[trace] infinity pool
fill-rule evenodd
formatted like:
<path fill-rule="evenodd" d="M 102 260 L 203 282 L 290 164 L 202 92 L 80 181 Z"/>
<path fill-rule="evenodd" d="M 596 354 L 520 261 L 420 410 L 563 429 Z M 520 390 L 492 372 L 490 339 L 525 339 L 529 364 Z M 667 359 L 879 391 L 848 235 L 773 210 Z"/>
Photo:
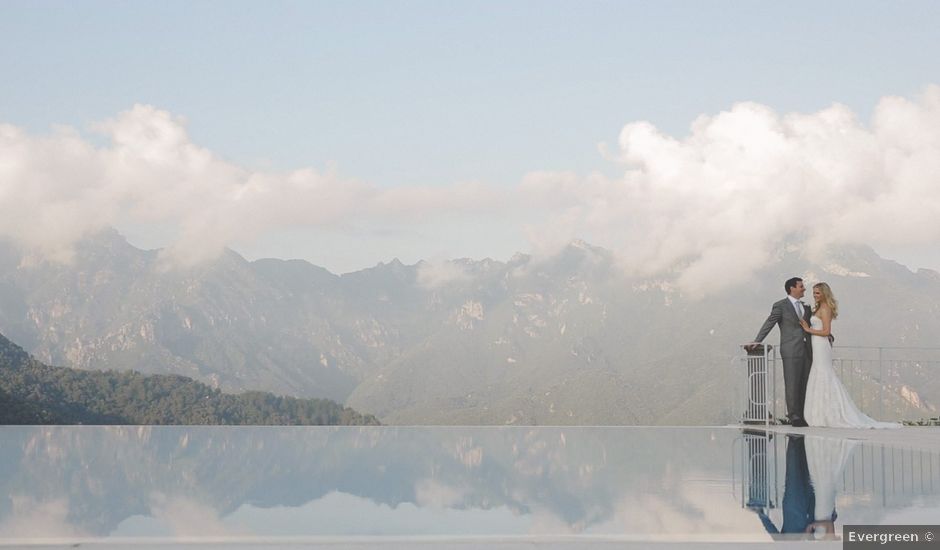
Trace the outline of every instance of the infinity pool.
<path fill-rule="evenodd" d="M 816 433 L 793 434 L 726 427 L 705 428 L 345 427 L 1 427 L 0 437 L 0 545 L 141 544 L 314 543 L 350 541 L 392 543 L 427 540 L 512 541 L 769 541 L 815 531 L 820 538 L 827 520 L 839 535 L 843 524 L 927 524 L 940 519 L 940 452 L 936 446 L 918 444 L 924 437 L 937 439 L 937 430 L 909 428 L 889 443 Z"/>

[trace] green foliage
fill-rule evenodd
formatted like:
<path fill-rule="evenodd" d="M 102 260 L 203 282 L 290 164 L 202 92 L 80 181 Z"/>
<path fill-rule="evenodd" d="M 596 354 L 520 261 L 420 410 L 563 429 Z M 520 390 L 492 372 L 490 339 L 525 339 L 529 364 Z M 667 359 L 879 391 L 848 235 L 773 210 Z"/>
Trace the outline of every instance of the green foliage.
<path fill-rule="evenodd" d="M 906 426 L 940 426 L 940 417 L 934 417 L 932 418 L 928 418 L 916 420 L 908 420 L 902 422 Z"/>
<path fill-rule="evenodd" d="M 236 395 L 224 393 L 187 377 L 170 375 L 146 376 L 134 371 L 86 371 L 45 365 L 31 358 L 23 350 L 0 335 L 0 424 L 94 424 L 191 425 L 375 425 L 379 422 L 371 415 L 363 415 L 329 400 L 284 397 L 262 392 L 248 392 Z"/>

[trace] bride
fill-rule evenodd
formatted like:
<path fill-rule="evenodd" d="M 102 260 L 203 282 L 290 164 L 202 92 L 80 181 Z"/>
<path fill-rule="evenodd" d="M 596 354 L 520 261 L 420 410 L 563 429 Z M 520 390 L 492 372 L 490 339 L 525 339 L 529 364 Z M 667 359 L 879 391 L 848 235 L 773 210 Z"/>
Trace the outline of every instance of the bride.
<path fill-rule="evenodd" d="M 811 334 L 813 358 L 808 379 L 805 396 L 804 419 L 812 427 L 865 428 L 899 428 L 901 424 L 876 421 L 861 412 L 856 406 L 834 371 L 832 363 L 832 348 L 828 338 L 831 333 L 831 324 L 838 314 L 838 304 L 828 284 L 823 282 L 813 285 L 813 296 L 816 303 L 809 325 L 805 320 L 801 320 L 804 331 Z"/>

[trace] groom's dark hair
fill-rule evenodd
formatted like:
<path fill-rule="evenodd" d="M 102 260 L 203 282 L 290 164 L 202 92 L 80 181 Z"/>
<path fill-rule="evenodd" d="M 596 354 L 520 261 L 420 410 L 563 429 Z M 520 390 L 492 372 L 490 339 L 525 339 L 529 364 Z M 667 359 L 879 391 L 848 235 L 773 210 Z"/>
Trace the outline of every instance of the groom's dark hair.
<path fill-rule="evenodd" d="M 795 287 L 798 282 L 804 281 L 798 277 L 794 277 L 789 279 L 785 283 L 785 290 L 788 295 L 790 294 L 790 289 Z"/>

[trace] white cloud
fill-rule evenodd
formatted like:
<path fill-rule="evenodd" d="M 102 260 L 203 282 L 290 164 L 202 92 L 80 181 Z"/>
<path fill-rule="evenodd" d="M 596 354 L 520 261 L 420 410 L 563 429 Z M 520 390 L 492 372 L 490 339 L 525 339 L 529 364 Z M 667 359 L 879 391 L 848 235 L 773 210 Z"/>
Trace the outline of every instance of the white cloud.
<path fill-rule="evenodd" d="M 421 222 L 432 216 L 489 211 L 503 207 L 504 195 L 482 184 L 468 183 L 432 188 L 409 187 L 389 189 L 342 178 L 333 172 L 302 169 L 286 173 L 270 173 L 249 170 L 224 160 L 191 142 L 182 118 L 147 105 L 138 105 L 93 128 L 110 139 L 109 145 L 97 148 L 72 128 L 58 128 L 50 136 L 34 137 L 11 125 L 0 125 L 0 237 L 11 238 L 32 252 L 50 259 L 68 261 L 76 241 L 105 227 L 127 224 L 168 224 L 177 230 L 176 241 L 163 253 L 175 264 L 190 265 L 215 256 L 228 244 L 250 240 L 272 230 L 293 227 L 342 228 L 361 219 L 396 224 Z"/>
<path fill-rule="evenodd" d="M 363 225 L 405 236 L 416 233 L 401 229 L 422 223 L 437 236 L 462 223 L 470 228 L 455 246 L 484 241 L 495 247 L 493 227 L 524 232 L 536 257 L 550 256 L 576 237 L 613 250 L 628 273 L 647 276 L 671 272 L 682 291 L 697 295 L 745 281 L 768 262 L 781 243 L 798 243 L 811 252 L 836 243 L 866 243 L 881 251 L 930 245 L 940 237 L 940 86 L 931 86 L 917 99 L 886 97 L 878 103 L 870 124 L 862 124 L 848 108 L 837 104 L 814 114 L 781 114 L 756 103 L 738 103 L 725 112 L 697 117 L 685 138 L 669 137 L 646 121 L 626 124 L 610 157 L 624 165 L 623 175 L 532 172 L 515 188 L 505 189 L 480 183 L 386 188 L 345 178 L 330 170 L 302 169 L 284 173 L 254 171 L 229 162 L 190 141 L 183 118 L 142 104 L 94 127 L 110 141 L 98 147 L 72 128 L 57 128 L 48 136 L 35 136 L 9 125 L 0 125 L 0 237 L 11 238 L 37 256 L 68 261 L 74 242 L 106 226 L 171 227 L 176 236 L 163 255 L 175 264 L 190 265 L 217 255 L 225 246 L 246 243 L 281 230 L 308 228 L 352 233 Z M 423 268 L 424 282 L 433 286 L 462 276 L 440 262 Z"/>
<path fill-rule="evenodd" d="M 441 259 L 437 259 L 430 261 L 423 261 L 418 264 L 417 271 L 417 276 L 419 284 L 429 289 L 438 288 L 445 285 L 453 283 L 458 283 L 470 280 L 470 276 L 462 266 L 454 262 Z"/>
<path fill-rule="evenodd" d="M 456 507 L 462 503 L 467 493 L 466 490 L 451 486 L 432 478 L 426 478 L 420 480 L 415 483 L 415 504 L 420 508 L 443 509 Z"/>
<path fill-rule="evenodd" d="M 0 522 L 0 538 L 11 540 L 20 539 L 24 540 L 32 539 L 29 544 L 59 542 L 70 539 L 88 537 L 90 534 L 71 522 L 69 516 L 69 501 L 65 498 L 59 498 L 43 501 L 37 501 L 32 495 L 19 495 L 13 494 L 8 497 L 11 505 L 11 509 Z"/>
<path fill-rule="evenodd" d="M 150 511 L 153 518 L 159 523 L 165 526 L 174 537 L 205 537 L 236 536 L 248 534 L 248 530 L 240 526 L 232 526 L 225 523 L 214 508 L 187 496 L 169 495 L 157 492 L 150 495 Z"/>
<path fill-rule="evenodd" d="M 532 173 L 519 188 L 530 201 L 559 212 L 542 235 L 549 235 L 554 243 L 577 237 L 614 249 L 629 272 L 648 275 L 678 268 L 678 282 L 686 292 L 701 293 L 744 281 L 769 260 L 774 250 L 784 242 L 799 242 L 812 252 L 835 243 L 861 243 L 879 247 L 932 243 L 940 236 L 940 115 L 940 87 L 931 85 L 917 101 L 893 97 L 881 99 L 868 128 L 845 106 L 836 105 L 816 113 L 780 115 L 757 103 L 739 103 L 724 113 L 696 118 L 687 137 L 678 139 L 665 135 L 647 122 L 630 123 L 620 132 L 618 160 L 626 164 L 626 171 L 620 179 L 596 175 L 581 178 L 568 174 Z"/>

